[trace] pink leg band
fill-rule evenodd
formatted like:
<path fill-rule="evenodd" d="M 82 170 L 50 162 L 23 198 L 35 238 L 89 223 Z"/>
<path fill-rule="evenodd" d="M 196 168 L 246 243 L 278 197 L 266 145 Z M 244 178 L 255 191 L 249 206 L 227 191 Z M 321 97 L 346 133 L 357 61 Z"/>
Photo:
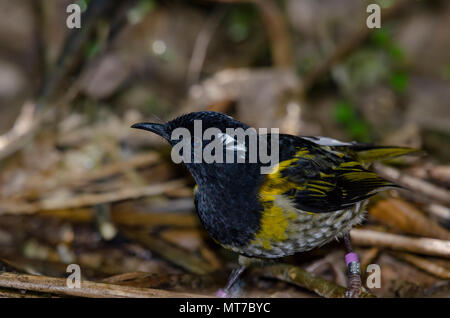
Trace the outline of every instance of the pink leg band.
<path fill-rule="evenodd" d="M 223 298 L 227 298 L 229 297 L 228 293 L 227 293 L 221 289 L 220 288 L 216 294 L 216 297 Z"/>
<path fill-rule="evenodd" d="M 348 263 L 355 262 L 359 262 L 359 260 L 357 254 L 352 252 L 353 253 L 349 253 L 345 255 L 345 261 L 347 266 L 350 264 Z"/>

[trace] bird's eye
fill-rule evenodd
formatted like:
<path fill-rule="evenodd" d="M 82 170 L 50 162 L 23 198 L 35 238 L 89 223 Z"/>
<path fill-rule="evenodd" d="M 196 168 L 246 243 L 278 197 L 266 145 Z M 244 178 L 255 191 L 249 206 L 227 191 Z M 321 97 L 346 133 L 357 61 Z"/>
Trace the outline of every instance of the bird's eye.
<path fill-rule="evenodd" d="M 200 138 L 196 137 L 193 137 L 193 147 L 195 148 L 199 148 L 201 146 L 201 142 Z"/>

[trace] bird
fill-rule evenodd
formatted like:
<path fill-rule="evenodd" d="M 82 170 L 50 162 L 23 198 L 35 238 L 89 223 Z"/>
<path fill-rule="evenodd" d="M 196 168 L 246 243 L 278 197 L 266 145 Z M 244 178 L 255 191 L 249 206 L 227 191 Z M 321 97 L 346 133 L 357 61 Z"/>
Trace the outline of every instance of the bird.
<path fill-rule="evenodd" d="M 211 111 L 202 111 L 185 114 L 164 123 L 137 123 L 130 127 L 152 132 L 166 139 L 173 148 L 180 151 L 172 157 L 179 163 L 181 158 L 196 183 L 194 194 L 195 208 L 203 227 L 217 243 L 239 255 L 239 266 L 233 270 L 224 289 L 219 290 L 217 296 L 226 297 L 230 295 L 230 290 L 248 266 L 255 260 L 275 259 L 314 249 L 341 237 L 345 242 L 348 284 L 346 297 L 359 297 L 362 289 L 358 256 L 352 250 L 349 233 L 350 229 L 364 221 L 368 199 L 375 194 L 386 189 L 400 186 L 382 178 L 369 169 L 369 165 L 377 160 L 408 154 L 417 151 L 411 147 L 377 146 L 368 143 L 344 142 L 329 137 L 299 136 L 277 133 L 255 133 L 253 140 L 250 133 L 243 138 L 229 132 L 255 131 L 249 126 L 228 115 Z M 267 147 L 267 153 L 277 151 L 277 160 L 269 165 L 266 160 L 252 158 L 252 143 L 256 140 L 260 148 Z M 195 160 L 203 152 L 213 147 L 217 147 L 211 153 L 217 160 Z M 186 132 L 182 139 L 179 131 Z M 266 167 L 266 172 L 262 173 L 262 167 Z"/>

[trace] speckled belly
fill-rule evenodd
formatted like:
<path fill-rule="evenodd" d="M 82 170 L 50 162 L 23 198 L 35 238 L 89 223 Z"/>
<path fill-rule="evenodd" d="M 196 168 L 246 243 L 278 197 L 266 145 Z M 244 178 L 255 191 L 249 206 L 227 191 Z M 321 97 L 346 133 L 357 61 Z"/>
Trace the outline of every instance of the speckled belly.
<path fill-rule="evenodd" d="M 364 218 L 365 208 L 368 200 L 359 202 L 347 209 L 326 213 L 310 213 L 295 209 L 287 202 L 282 200 L 278 203 L 288 221 L 283 234 L 273 238 L 267 237 L 262 238 L 257 236 L 252 242 L 243 248 L 227 247 L 239 253 L 252 257 L 278 258 L 309 250 L 324 245 L 348 231 L 355 225 L 361 223 Z"/>

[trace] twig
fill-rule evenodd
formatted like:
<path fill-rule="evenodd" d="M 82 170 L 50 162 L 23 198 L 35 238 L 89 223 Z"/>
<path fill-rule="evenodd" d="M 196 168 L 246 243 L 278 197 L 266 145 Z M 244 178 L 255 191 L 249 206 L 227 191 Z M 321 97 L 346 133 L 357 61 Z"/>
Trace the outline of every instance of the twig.
<path fill-rule="evenodd" d="M 225 11 L 219 8 L 214 11 L 206 20 L 195 41 L 193 50 L 191 58 L 188 69 L 187 82 L 188 86 L 192 85 L 198 82 L 198 81 L 205 58 L 206 58 L 207 50 L 209 44 L 215 31 L 219 25 L 223 18 Z"/>
<path fill-rule="evenodd" d="M 112 4 L 106 0 L 96 0 L 91 3 L 85 13 L 83 13 L 83 28 L 79 29 L 75 29 L 65 38 L 64 46 L 60 54 L 56 65 L 51 72 L 48 73 L 43 81 L 36 98 L 35 109 L 31 123 L 24 128 L 26 129 L 16 130 L 16 124 L 21 121 L 19 116 L 13 129 L 4 135 L 0 136 L 0 160 L 18 151 L 31 140 L 32 140 L 37 129 L 41 127 L 48 118 L 54 115 L 55 105 L 59 105 L 67 103 L 74 98 L 78 90 L 72 86 L 78 86 L 78 80 L 66 90 L 63 97 L 59 101 L 54 102 L 61 84 L 63 84 L 74 66 L 80 60 L 79 55 L 83 46 L 89 38 L 91 31 L 98 22 L 100 17 Z"/>
<path fill-rule="evenodd" d="M 36 82 L 40 83 L 45 77 L 47 73 L 48 69 L 48 50 L 45 39 L 46 21 L 47 17 L 45 3 L 37 1 L 34 1 L 31 3 L 34 14 L 34 28 L 35 30 L 34 35 L 35 41 L 38 64 L 38 77 Z"/>
<path fill-rule="evenodd" d="M 154 152 L 149 152 L 151 153 L 139 154 L 125 160 L 116 162 L 110 164 L 95 170 L 96 171 L 90 171 L 88 175 L 77 177 L 69 180 L 64 184 L 72 185 L 76 185 L 83 184 L 91 182 L 95 180 L 104 179 L 123 172 L 141 167 L 150 165 L 157 162 L 159 159 L 159 155 Z"/>
<path fill-rule="evenodd" d="M 9 273 L 10 272 L 4 272 L 0 274 L 0 287 L 33 291 L 72 296 L 100 298 L 109 298 L 113 297 L 118 298 L 128 297 L 137 298 L 147 298 L 152 297 L 161 298 L 186 297 L 190 298 L 195 297 L 206 297 L 208 296 L 194 294 L 173 292 L 155 289 L 141 288 L 119 285 L 100 283 L 82 280 L 80 288 L 69 288 L 66 284 L 66 279 L 62 278 L 55 278 L 51 277 Z"/>
<path fill-rule="evenodd" d="M 253 0 L 252 2 L 258 6 L 268 34 L 269 38 L 275 66 L 289 68 L 293 66 L 292 46 L 288 29 L 282 14 L 275 1 L 267 0 Z"/>
<path fill-rule="evenodd" d="M 266 277 L 279 279 L 310 290 L 321 296 L 328 298 L 344 298 L 345 296 L 346 288 L 324 279 L 320 277 L 317 277 L 301 268 L 285 264 L 279 264 L 275 265 L 265 266 L 263 268 L 255 270 L 262 276 Z M 363 291 L 361 297 L 375 297 L 373 295 Z"/>
<path fill-rule="evenodd" d="M 86 43 L 90 36 L 91 32 L 98 23 L 99 19 L 112 5 L 107 0 L 94 0 L 84 13 L 82 17 L 83 21 L 83 28 L 77 29 L 73 29 L 66 38 L 62 49 L 55 66 L 43 83 L 39 93 L 39 97 L 48 101 L 52 100 L 64 82 L 69 73 L 76 63 L 80 62 L 79 56 L 84 44 Z M 47 106 L 46 104 L 40 104 L 41 108 Z"/>
<path fill-rule="evenodd" d="M 111 217 L 113 222 L 125 226 L 139 226 L 145 228 L 157 227 L 186 228 L 195 228 L 200 226 L 198 218 L 194 215 L 190 213 L 158 212 L 149 211 L 145 213 L 136 212 L 132 207 L 128 208 L 123 208 L 114 206 L 112 210 L 112 215 Z M 76 209 L 68 209 L 44 211 L 37 213 L 37 216 L 58 218 L 70 222 L 93 222 L 95 210 L 91 208 L 78 208 Z"/>
<path fill-rule="evenodd" d="M 378 201 L 369 211 L 370 217 L 372 217 L 381 223 L 385 224 L 392 228 L 399 230 L 403 232 L 420 236 L 435 238 L 446 240 L 450 240 L 450 232 L 426 216 L 413 205 L 400 199 L 389 198 L 391 199 Z"/>
<path fill-rule="evenodd" d="M 148 233 L 140 231 L 133 231 L 122 228 L 120 228 L 120 232 L 126 237 L 131 240 L 142 245 L 151 251 L 159 254 L 164 259 L 182 268 L 191 273 L 201 275 L 211 273 L 217 269 L 211 264 L 210 264 L 200 257 L 190 252 L 167 242 L 162 239 Z"/>
<path fill-rule="evenodd" d="M 446 190 L 427 182 L 417 178 L 402 173 L 398 170 L 394 168 L 382 165 L 377 163 L 374 166 L 375 171 L 381 176 L 395 183 L 413 191 L 417 194 L 421 194 L 427 197 L 442 203 L 447 206 L 450 206 L 450 191 Z"/>
<path fill-rule="evenodd" d="M 43 294 L 33 293 L 17 290 L 12 290 L 0 288 L 0 298 L 51 298 L 56 298 L 56 296 L 49 295 Z"/>
<path fill-rule="evenodd" d="M 444 267 L 439 265 L 435 262 L 432 262 L 424 258 L 413 255 L 412 254 L 396 252 L 397 253 L 391 253 L 395 256 L 403 260 L 404 260 L 422 270 L 435 276 L 439 278 L 446 279 L 450 279 L 450 270 Z"/>
<path fill-rule="evenodd" d="M 431 178 L 436 180 L 442 183 L 445 183 L 450 184 L 450 165 L 445 165 L 441 166 L 438 166 L 429 168 L 427 172 Z"/>
<path fill-rule="evenodd" d="M 161 184 L 132 188 L 127 188 L 111 192 L 96 194 L 85 194 L 69 198 L 60 198 L 46 199 L 33 203 L 0 202 L 0 215 L 5 214 L 31 214 L 45 210 L 59 210 L 77 208 L 87 206 L 91 206 L 100 204 L 140 198 L 142 197 L 160 195 L 167 191 L 180 187 L 185 183 L 181 180 L 174 180 Z"/>
<path fill-rule="evenodd" d="M 136 287 L 153 288 L 157 289 L 163 286 L 166 289 L 184 288 L 189 289 L 204 289 L 214 287 L 215 281 L 211 275 L 176 274 L 157 274 L 142 272 L 131 272 L 112 276 L 111 276 L 101 280 L 101 282 L 106 283 L 120 285 L 124 285 Z"/>
<path fill-rule="evenodd" d="M 43 118 L 34 116 L 36 107 L 36 104 L 28 101 L 22 106 L 22 109 L 13 126 L 10 131 L 0 136 L 0 160 L 8 156 L 16 151 L 22 147 L 25 142 L 29 139 L 26 137 L 31 135 L 39 124 Z"/>
<path fill-rule="evenodd" d="M 445 222 L 450 222 L 450 208 L 437 204 L 433 204 L 426 205 L 424 209 L 428 213 L 432 216 L 436 217 L 439 220 Z"/>
<path fill-rule="evenodd" d="M 420 166 L 411 168 L 410 171 L 413 176 L 423 179 L 430 179 L 435 182 L 440 184 L 443 186 L 450 185 L 450 165 L 444 165 L 438 166 L 431 164 L 425 164 Z"/>
<path fill-rule="evenodd" d="M 155 274 L 153 274 L 148 273 L 144 272 L 126 272 L 128 273 L 119 274 L 108 277 L 101 280 L 101 282 L 105 283 L 116 284 L 129 284 L 129 282 L 133 282 L 133 281 L 145 279 Z"/>
<path fill-rule="evenodd" d="M 78 186 L 92 182 L 96 180 L 105 179 L 132 169 L 150 165 L 158 161 L 159 155 L 154 152 L 149 152 L 151 153 L 139 154 L 134 156 L 126 160 L 115 162 L 92 171 L 91 170 L 80 176 L 79 174 L 74 175 L 70 175 L 61 180 L 56 178 L 47 182 L 40 181 L 39 186 L 35 183 L 18 195 L 13 198 L 18 199 L 26 197 L 30 195 L 36 196 L 39 193 L 47 192 L 53 190 L 58 187 L 71 187 Z M 39 176 L 39 180 L 41 180 L 43 176 Z"/>
<path fill-rule="evenodd" d="M 392 249 L 412 252 L 422 254 L 450 258 L 450 241 L 426 238 L 414 238 L 393 234 L 370 230 L 352 229 L 350 233 L 353 244 L 363 246 L 387 247 Z"/>
<path fill-rule="evenodd" d="M 361 272 L 363 273 L 367 272 L 366 271 L 367 266 L 373 262 L 377 257 L 379 255 L 380 249 L 376 247 L 373 247 L 362 253 L 361 258 L 360 264 L 361 266 Z"/>
<path fill-rule="evenodd" d="M 427 213 L 431 217 L 441 223 L 445 224 L 450 221 L 450 208 L 440 204 L 436 203 L 434 200 L 419 193 L 406 190 L 402 192 L 402 196 L 410 202 L 419 204 L 423 205 L 423 211 Z"/>
<path fill-rule="evenodd" d="M 189 214 L 173 213 L 137 213 L 126 209 L 118 211 L 113 210 L 112 216 L 112 220 L 116 223 L 123 225 L 129 226 L 156 227 L 168 226 L 173 227 L 198 227 L 199 225 L 198 217 L 190 213 Z"/>
<path fill-rule="evenodd" d="M 23 256 L 19 256 L 14 254 L 2 254 L 1 256 L 0 263 L 4 263 L 8 266 L 4 269 L 0 268 L 0 272 L 4 271 L 9 272 L 34 275 L 49 275 L 59 277 L 66 275 L 67 264 L 59 260 L 41 259 L 31 258 Z M 83 277 L 102 277 L 119 273 L 125 271 L 119 264 L 113 264 L 109 265 L 102 264 L 102 266 L 95 267 L 90 264 L 83 261 L 83 254 L 78 254 L 78 263 L 82 269 Z M 98 255 L 106 259 L 111 255 L 100 255 L 103 253 L 109 253 L 106 251 L 98 250 Z M 122 255 L 130 255 L 125 253 Z"/>

